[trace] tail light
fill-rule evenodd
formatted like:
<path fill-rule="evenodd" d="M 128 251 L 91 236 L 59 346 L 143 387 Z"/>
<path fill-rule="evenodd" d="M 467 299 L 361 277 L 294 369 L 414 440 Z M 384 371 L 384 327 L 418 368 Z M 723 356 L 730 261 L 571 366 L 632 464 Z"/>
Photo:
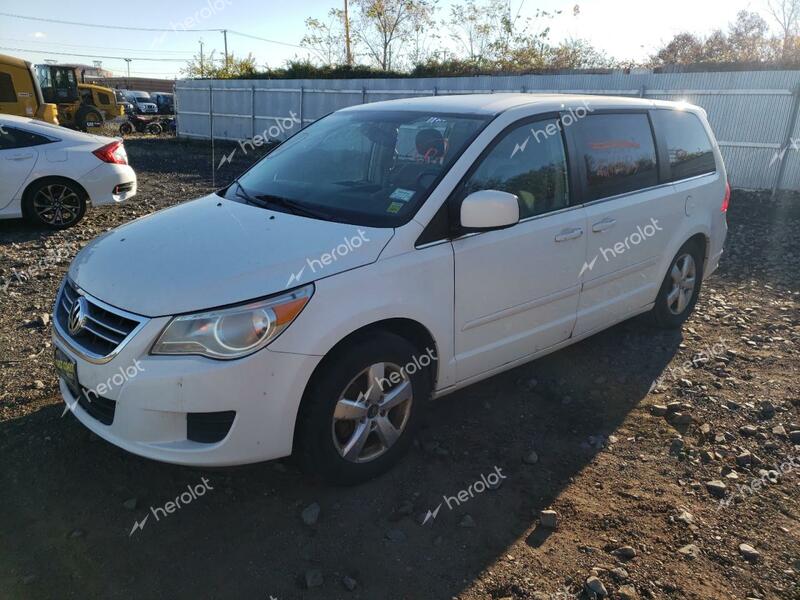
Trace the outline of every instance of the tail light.
<path fill-rule="evenodd" d="M 723 201 L 721 207 L 721 212 L 726 213 L 728 209 L 730 201 L 731 191 L 730 184 L 726 181 L 726 189 Z"/>
<path fill-rule="evenodd" d="M 102 161 L 107 163 L 127 165 L 128 161 L 127 154 L 122 141 L 115 141 L 92 152 L 94 155 Z"/>

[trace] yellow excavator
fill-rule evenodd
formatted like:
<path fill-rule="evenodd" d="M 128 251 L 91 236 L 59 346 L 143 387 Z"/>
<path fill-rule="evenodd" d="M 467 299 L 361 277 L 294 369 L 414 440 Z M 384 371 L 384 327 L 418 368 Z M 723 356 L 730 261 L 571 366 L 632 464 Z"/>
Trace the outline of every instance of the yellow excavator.
<path fill-rule="evenodd" d="M 82 131 L 101 132 L 105 124 L 124 115 L 124 107 L 117 103 L 114 91 L 109 88 L 80 81 L 75 67 L 44 64 L 34 66 L 24 60 L 0 54 L 0 112 L 30 117 Z"/>

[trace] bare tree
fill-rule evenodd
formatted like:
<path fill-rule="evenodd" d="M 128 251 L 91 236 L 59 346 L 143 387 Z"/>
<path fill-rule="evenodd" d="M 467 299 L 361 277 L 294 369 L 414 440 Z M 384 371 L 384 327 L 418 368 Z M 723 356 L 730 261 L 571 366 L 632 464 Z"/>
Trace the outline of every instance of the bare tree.
<path fill-rule="evenodd" d="M 444 23 L 450 30 L 450 37 L 458 46 L 465 56 L 466 60 L 476 63 L 485 62 L 489 59 L 489 52 L 501 26 L 500 19 L 506 3 L 502 0 L 491 0 L 486 3 L 479 3 L 475 0 L 467 0 L 462 4 L 451 5 L 449 19 Z"/>
<path fill-rule="evenodd" d="M 782 45 L 782 58 L 786 61 L 790 60 L 793 54 L 797 36 L 800 29 L 800 0 L 768 0 L 768 11 L 775 20 L 780 28 L 783 40 Z"/>
<path fill-rule="evenodd" d="M 346 53 L 344 11 L 332 8 L 328 13 L 328 20 L 324 21 L 314 18 L 309 18 L 305 20 L 306 32 L 301 41 L 301 45 L 309 49 L 322 64 L 329 66 L 339 64 L 347 60 Z"/>
<path fill-rule="evenodd" d="M 430 22 L 434 6 L 430 0 L 352 0 L 352 6 L 357 9 L 353 26 L 355 38 L 363 45 L 366 55 L 383 70 L 390 70 L 401 62 L 404 45 L 418 35 L 427 27 L 426 23 Z"/>

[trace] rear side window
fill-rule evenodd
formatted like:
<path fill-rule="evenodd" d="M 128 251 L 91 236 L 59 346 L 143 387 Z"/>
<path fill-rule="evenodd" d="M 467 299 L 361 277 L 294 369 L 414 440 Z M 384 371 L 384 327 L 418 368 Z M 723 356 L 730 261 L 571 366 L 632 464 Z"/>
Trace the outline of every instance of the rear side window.
<path fill-rule="evenodd" d="M 17 98 L 10 73 L 0 73 L 0 102 L 7 103 L 13 103 L 17 102 Z"/>
<path fill-rule="evenodd" d="M 670 110 L 656 110 L 652 112 L 655 129 L 659 138 L 663 140 L 666 146 L 668 154 L 672 181 L 693 177 L 715 172 L 716 166 L 711 142 L 699 118 L 694 113 Z"/>
<path fill-rule="evenodd" d="M 30 132 L 21 130 L 13 127 L 4 126 L 0 132 L 0 150 L 14 149 L 34 146 L 51 143 L 50 139 Z"/>
<path fill-rule="evenodd" d="M 106 93 L 100 92 L 98 92 L 98 99 L 99 103 L 103 105 L 107 105 L 111 103 L 111 101 L 109 97 Z"/>
<path fill-rule="evenodd" d="M 590 115 L 575 125 L 575 139 L 578 158 L 583 167 L 588 200 L 594 200 L 634 191 L 658 185 L 658 173 L 656 151 L 649 120 L 646 114 L 632 113 L 630 114 L 608 114 Z"/>

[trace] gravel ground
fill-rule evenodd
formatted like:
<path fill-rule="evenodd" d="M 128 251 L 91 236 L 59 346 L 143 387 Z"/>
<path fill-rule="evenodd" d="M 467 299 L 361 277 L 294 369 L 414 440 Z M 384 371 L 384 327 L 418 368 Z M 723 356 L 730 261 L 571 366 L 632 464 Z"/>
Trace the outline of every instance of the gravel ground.
<path fill-rule="evenodd" d="M 697 311 L 681 333 L 655 331 L 644 318 L 634 319 L 548 357 L 480 383 L 434 403 L 412 452 L 395 470 L 356 489 L 325 488 L 301 476 L 289 460 L 228 469 L 193 469 L 156 463 L 130 455 L 92 435 L 62 408 L 51 360 L 49 313 L 58 284 L 76 250 L 106 229 L 212 190 L 211 169 L 234 147 L 218 145 L 213 162 L 207 145 L 144 137 L 125 141 L 139 177 L 139 196 L 123 206 L 91 211 L 83 223 L 67 232 L 46 233 L 14 220 L 0 226 L 0 598 L 76 598 L 463 599 L 565 599 L 609 595 L 616 598 L 800 599 L 800 376 L 800 241 L 800 195 L 772 202 L 764 195 L 736 192 L 729 212 L 730 232 L 723 267 L 706 283 Z M 140 530 L 133 527 L 156 508 L 203 484 L 203 493 L 173 513 L 150 518 Z M 502 475 L 500 487 L 476 493 L 465 502 L 444 501 L 493 473 Z M 216 184 L 227 181 L 254 158 L 237 151 L 232 164 L 216 172 Z M 420 524 L 439 505 L 436 517 Z"/>

